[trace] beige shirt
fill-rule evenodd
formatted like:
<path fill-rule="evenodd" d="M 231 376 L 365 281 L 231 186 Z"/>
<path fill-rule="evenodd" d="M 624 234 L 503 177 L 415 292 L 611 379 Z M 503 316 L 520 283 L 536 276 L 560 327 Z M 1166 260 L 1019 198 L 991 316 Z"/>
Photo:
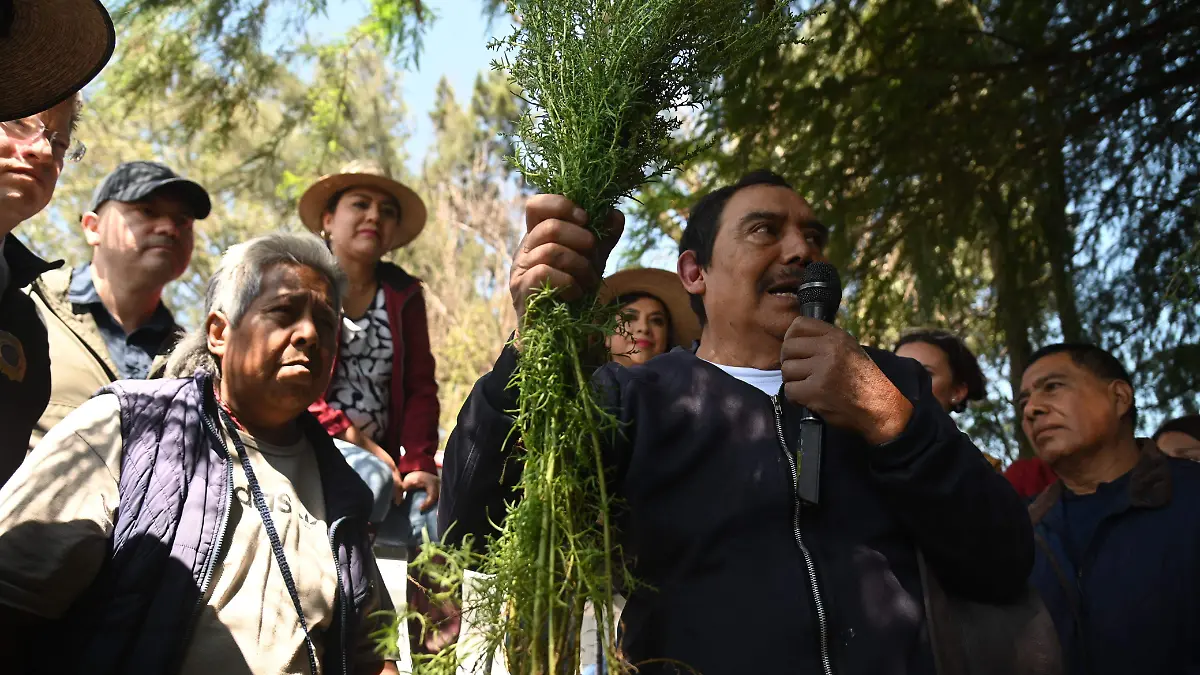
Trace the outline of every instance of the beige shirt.
<path fill-rule="evenodd" d="M 0 590 L 0 603 L 46 618 L 59 618 L 90 584 L 106 558 L 118 506 L 122 445 L 119 402 L 114 394 L 89 400 L 49 432 L 0 493 Z M 206 673 L 308 674 L 309 668 L 303 633 L 234 447 L 226 438 L 233 459 L 235 488 L 221 560 L 215 571 L 209 596 L 185 655 L 182 672 L 186 675 Z M 315 455 L 306 441 L 287 447 L 273 446 L 241 435 L 282 544 L 320 660 L 323 633 L 332 623 L 337 581 Z"/>

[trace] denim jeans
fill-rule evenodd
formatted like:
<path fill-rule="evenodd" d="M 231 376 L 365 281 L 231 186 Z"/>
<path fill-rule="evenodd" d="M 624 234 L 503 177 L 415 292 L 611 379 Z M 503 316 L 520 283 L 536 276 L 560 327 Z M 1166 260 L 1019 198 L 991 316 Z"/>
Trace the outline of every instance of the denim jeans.
<path fill-rule="evenodd" d="M 409 490 L 403 504 L 390 510 L 387 516 L 378 528 L 376 540 L 377 546 L 411 548 L 423 544 L 426 532 L 431 542 L 439 541 L 437 527 L 437 506 L 426 512 L 421 511 L 420 506 L 428 494 L 423 490 Z"/>
<path fill-rule="evenodd" d="M 390 470 L 385 463 L 365 449 L 338 439 L 333 439 L 335 444 L 346 460 L 373 493 L 374 501 L 370 522 L 378 524 L 377 545 L 393 547 L 415 547 L 423 542 L 425 531 L 433 542 L 439 541 L 437 527 L 437 506 L 424 513 L 419 509 L 428 494 L 423 490 L 409 490 L 402 505 L 393 508 L 394 481 Z"/>
<path fill-rule="evenodd" d="M 374 499 L 370 521 L 375 524 L 383 523 L 391 509 L 393 499 L 394 483 L 392 473 L 386 463 L 363 448 L 335 438 L 334 443 L 352 469 L 356 472 L 371 491 Z"/>

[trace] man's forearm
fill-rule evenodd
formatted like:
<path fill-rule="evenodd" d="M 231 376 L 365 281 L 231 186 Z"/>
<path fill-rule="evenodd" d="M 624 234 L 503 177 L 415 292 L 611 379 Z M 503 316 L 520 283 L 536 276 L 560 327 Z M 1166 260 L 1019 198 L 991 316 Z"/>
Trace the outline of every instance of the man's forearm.
<path fill-rule="evenodd" d="M 383 448 L 360 431 L 355 425 L 352 424 L 339 434 L 334 437 L 357 446 L 366 450 L 375 456 L 391 465 L 394 461 Z"/>
<path fill-rule="evenodd" d="M 872 449 L 872 472 L 897 516 L 904 522 L 941 582 L 951 591 L 979 601 L 1002 601 L 1023 589 L 1033 561 L 1032 527 L 1022 501 L 1005 479 L 994 471 L 967 436 L 961 433 L 947 415 L 927 404 L 918 406 L 907 429 L 895 442 Z"/>
<path fill-rule="evenodd" d="M 506 513 L 505 501 L 515 498 L 513 488 L 520 476 L 520 464 L 511 460 L 513 417 L 507 413 L 516 398 L 507 386 L 516 367 L 516 354 L 510 347 L 506 347 L 494 369 L 478 382 L 465 402 L 446 447 L 443 470 L 443 482 L 439 516 L 439 531 L 448 543 L 458 543 L 466 534 L 472 534 L 480 544 L 484 536 L 494 533 L 493 523 L 501 523 Z"/>

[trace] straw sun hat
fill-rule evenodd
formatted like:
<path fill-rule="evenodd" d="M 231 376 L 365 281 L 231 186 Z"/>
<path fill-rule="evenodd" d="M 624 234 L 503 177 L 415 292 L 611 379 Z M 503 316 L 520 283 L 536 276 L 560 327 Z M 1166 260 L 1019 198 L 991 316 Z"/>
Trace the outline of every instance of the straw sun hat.
<path fill-rule="evenodd" d="M 425 204 L 413 190 L 391 178 L 379 164 L 372 161 L 358 160 L 345 165 L 339 173 L 324 176 L 305 191 L 299 202 L 299 214 L 304 226 L 320 236 L 323 228 L 322 223 L 323 215 L 332 196 L 349 189 L 367 187 L 377 189 L 396 198 L 400 208 L 400 220 L 387 247 L 389 251 L 407 245 L 420 234 L 426 224 L 427 212 Z"/>
<path fill-rule="evenodd" d="M 601 299 L 608 302 L 631 293 L 644 293 L 659 299 L 666 307 L 670 315 L 676 346 L 690 347 L 692 342 L 700 338 L 701 330 L 698 318 L 691 308 L 689 295 L 682 285 L 675 273 L 659 269 L 649 268 L 634 268 L 620 271 L 606 278 L 600 293 Z"/>
<path fill-rule="evenodd" d="M 48 110 L 77 92 L 95 77 L 109 60 L 115 47 L 115 33 L 111 18 L 99 0 L 0 0 L 0 121 L 24 118 Z"/>

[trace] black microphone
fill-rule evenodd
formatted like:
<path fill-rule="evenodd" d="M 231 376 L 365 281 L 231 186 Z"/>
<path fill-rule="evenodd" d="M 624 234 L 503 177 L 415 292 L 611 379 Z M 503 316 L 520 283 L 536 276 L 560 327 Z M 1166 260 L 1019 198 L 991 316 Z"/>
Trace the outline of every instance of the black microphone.
<path fill-rule="evenodd" d="M 803 316 L 833 323 L 841 298 L 841 284 L 836 270 L 830 263 L 814 262 L 806 266 L 803 280 L 798 290 L 798 298 Z M 806 502 L 816 505 L 819 500 L 819 485 L 824 424 L 819 415 L 800 405 L 801 419 L 798 477 L 797 485 L 799 497 Z"/>

